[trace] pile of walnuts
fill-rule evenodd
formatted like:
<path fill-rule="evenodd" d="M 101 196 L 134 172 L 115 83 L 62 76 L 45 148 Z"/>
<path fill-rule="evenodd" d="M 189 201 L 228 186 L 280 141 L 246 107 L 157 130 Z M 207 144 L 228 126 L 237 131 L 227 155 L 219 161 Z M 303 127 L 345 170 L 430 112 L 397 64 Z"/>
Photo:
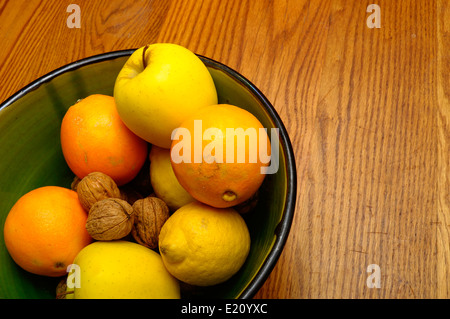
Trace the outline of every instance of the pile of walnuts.
<path fill-rule="evenodd" d="M 86 228 L 91 237 L 97 240 L 108 241 L 121 239 L 131 234 L 138 243 L 151 249 L 156 249 L 158 245 L 158 240 L 160 231 L 164 223 L 169 217 L 169 209 L 165 202 L 159 198 L 151 195 L 143 198 L 139 193 L 132 190 L 120 189 L 111 177 L 100 172 L 94 172 L 89 174 L 82 179 L 75 178 L 71 186 L 77 193 L 81 204 L 88 213 L 88 218 L 86 224 Z"/>

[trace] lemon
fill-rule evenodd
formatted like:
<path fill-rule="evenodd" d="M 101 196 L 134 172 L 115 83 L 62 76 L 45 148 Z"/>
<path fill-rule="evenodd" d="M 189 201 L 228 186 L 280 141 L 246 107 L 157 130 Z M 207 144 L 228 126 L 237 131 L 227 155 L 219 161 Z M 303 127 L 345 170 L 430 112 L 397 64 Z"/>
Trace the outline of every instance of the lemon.
<path fill-rule="evenodd" d="M 75 269 L 72 273 L 72 268 L 67 280 L 67 299 L 180 299 L 180 289 L 178 281 L 166 270 L 159 254 L 152 250 L 136 243 L 125 241 L 97 241 L 83 248 L 74 260 Z"/>
<path fill-rule="evenodd" d="M 202 203 L 195 201 L 182 207 L 172 214 L 162 227 L 159 238 L 159 247 L 163 262 L 169 272 L 179 280 L 192 285 L 201 286 L 208 286 L 218 284 L 227 280 L 241 268 L 247 257 L 250 247 L 250 235 L 246 224 L 241 215 L 231 208 L 214 208 Z"/>
<path fill-rule="evenodd" d="M 172 168 L 170 157 L 170 150 L 162 148 L 152 145 L 150 153 L 150 178 L 153 189 L 156 195 L 165 202 L 171 211 L 173 211 L 195 200 L 180 184 L 177 179 Z"/>

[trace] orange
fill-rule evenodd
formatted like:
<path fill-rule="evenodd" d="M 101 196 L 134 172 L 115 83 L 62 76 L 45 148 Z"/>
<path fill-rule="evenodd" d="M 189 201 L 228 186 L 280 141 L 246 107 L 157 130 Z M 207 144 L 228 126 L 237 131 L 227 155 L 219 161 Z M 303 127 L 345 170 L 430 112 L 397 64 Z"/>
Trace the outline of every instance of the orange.
<path fill-rule="evenodd" d="M 62 121 L 60 137 L 63 154 L 70 169 L 80 178 L 92 172 L 101 172 L 109 176 L 120 186 L 129 182 L 136 176 L 146 160 L 147 152 L 147 142 L 140 138 L 129 130 L 121 120 L 117 111 L 114 98 L 106 95 L 94 94 L 83 99 L 69 108 Z"/>
<path fill-rule="evenodd" d="M 225 104 L 219 104 L 202 108 L 187 118 L 174 133 L 172 137 L 171 156 L 172 165 L 175 175 L 180 183 L 192 197 L 201 202 L 217 208 L 224 208 L 234 206 L 250 198 L 258 189 L 261 185 L 265 176 L 262 172 L 262 168 L 269 165 L 267 156 L 270 160 L 270 142 L 266 131 L 260 121 L 249 112 L 236 106 Z"/>
<path fill-rule="evenodd" d="M 85 227 L 87 214 L 80 204 L 76 191 L 56 186 L 44 186 L 31 191 L 23 195 L 14 205 L 7 216 L 4 227 L 4 239 L 7 250 L 15 262 L 26 271 L 40 275 L 55 277 L 67 274 L 67 266 L 71 264 L 79 251 L 93 241 Z"/>

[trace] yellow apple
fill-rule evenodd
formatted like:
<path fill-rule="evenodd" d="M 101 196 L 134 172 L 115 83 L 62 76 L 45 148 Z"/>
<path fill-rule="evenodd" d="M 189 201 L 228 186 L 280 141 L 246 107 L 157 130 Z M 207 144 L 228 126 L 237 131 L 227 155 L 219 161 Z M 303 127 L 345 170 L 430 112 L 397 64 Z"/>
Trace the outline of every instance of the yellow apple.
<path fill-rule="evenodd" d="M 138 49 L 129 57 L 117 76 L 114 88 L 114 95 L 119 115 L 127 127 L 137 135 L 151 144 L 164 148 L 170 148 L 172 132 L 181 124 L 185 117 L 201 107 L 210 105 L 217 104 L 217 92 L 212 78 L 207 68 L 197 55 L 188 49 L 180 45 L 169 43 L 155 43 Z"/>
<path fill-rule="evenodd" d="M 67 281 L 67 299 L 180 299 L 179 283 L 166 269 L 159 254 L 152 250 L 136 243 L 125 241 L 97 241 L 83 248 L 76 257 L 70 269 Z"/>

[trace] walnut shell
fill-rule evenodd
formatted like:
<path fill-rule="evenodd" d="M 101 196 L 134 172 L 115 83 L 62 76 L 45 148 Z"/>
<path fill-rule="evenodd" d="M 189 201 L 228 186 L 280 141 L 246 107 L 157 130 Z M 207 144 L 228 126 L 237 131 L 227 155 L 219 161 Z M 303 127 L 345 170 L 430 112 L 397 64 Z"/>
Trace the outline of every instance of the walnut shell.
<path fill-rule="evenodd" d="M 164 201 L 156 197 L 150 196 L 137 200 L 132 207 L 135 214 L 134 225 L 131 232 L 133 237 L 138 243 L 151 249 L 154 249 L 158 247 L 158 241 L 160 232 L 163 225 L 169 217 L 169 209 Z"/>
<path fill-rule="evenodd" d="M 77 187 L 78 183 L 82 180 L 77 176 L 75 176 L 71 184 L 71 189 L 75 191 L 77 191 Z"/>
<path fill-rule="evenodd" d="M 80 202 L 83 207 L 86 211 L 90 210 L 93 204 L 103 199 L 110 198 L 121 198 L 121 193 L 117 185 L 112 178 L 105 174 L 100 172 L 92 172 L 79 181 L 76 188 Z"/>
<path fill-rule="evenodd" d="M 56 291 L 56 299 L 64 299 L 66 298 L 67 290 L 67 276 L 65 276 L 64 279 L 60 280 L 61 281 L 57 284 Z"/>
<path fill-rule="evenodd" d="M 108 198 L 96 202 L 90 209 L 86 223 L 86 228 L 91 237 L 97 240 L 102 240 L 104 241 L 121 239 L 130 233 L 134 222 L 134 214 L 132 206 L 127 202 L 118 198 Z"/>

